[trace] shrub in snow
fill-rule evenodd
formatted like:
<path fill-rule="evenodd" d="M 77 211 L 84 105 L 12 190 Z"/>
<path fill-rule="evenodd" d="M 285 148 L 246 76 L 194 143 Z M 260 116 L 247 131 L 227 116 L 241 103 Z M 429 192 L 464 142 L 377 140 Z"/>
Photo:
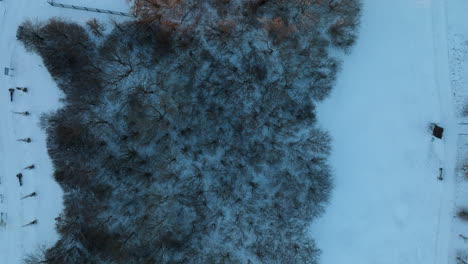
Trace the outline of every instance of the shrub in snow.
<path fill-rule="evenodd" d="M 461 166 L 462 172 L 466 180 L 467 178 L 468 180 L 468 160 L 464 160 L 466 161 L 463 161 Z"/>
<path fill-rule="evenodd" d="M 94 18 L 86 22 L 86 23 L 92 34 L 98 37 L 102 37 L 104 33 L 105 29 L 105 25 Z"/>
<path fill-rule="evenodd" d="M 136 8 L 141 16 L 138 21 L 116 24 L 112 32 L 95 40 L 82 26 L 56 19 L 43 24 L 26 23 L 17 33 L 26 46 L 40 54 L 50 72 L 66 95 L 64 108 L 43 118 L 42 123 L 48 134 L 48 150 L 55 166 L 55 177 L 65 191 L 65 209 L 56 224 L 62 239 L 38 258 L 45 263 L 155 263 L 317 263 L 319 252 L 306 230 L 312 219 L 322 213 L 331 188 L 330 170 L 327 163 L 330 147 L 328 134 L 315 127 L 314 101 L 323 99 L 330 93 L 340 63 L 326 52 L 331 45 L 326 31 L 339 17 L 349 15 L 345 9 L 329 8 L 331 2 L 287 1 L 155 1 L 143 0 Z M 357 1 L 346 1 L 358 8 Z M 37 41 L 35 34 L 44 40 Z"/>
<path fill-rule="evenodd" d="M 457 252 L 456 256 L 455 260 L 456 258 L 456 263 L 459 264 L 468 264 L 468 254 L 464 251 L 461 250 Z"/>
<path fill-rule="evenodd" d="M 468 105 L 466 105 L 463 107 L 462 114 L 464 117 L 468 116 Z"/>
<path fill-rule="evenodd" d="M 465 221 L 468 221 L 468 210 L 462 209 L 461 209 L 457 212 L 457 216 L 461 219 Z"/>

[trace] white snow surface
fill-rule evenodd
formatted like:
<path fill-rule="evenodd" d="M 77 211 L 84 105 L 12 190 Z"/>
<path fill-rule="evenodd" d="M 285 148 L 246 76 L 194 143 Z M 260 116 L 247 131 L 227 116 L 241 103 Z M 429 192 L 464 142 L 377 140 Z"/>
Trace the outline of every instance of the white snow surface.
<path fill-rule="evenodd" d="M 462 77 L 468 77 L 466 64 L 466 40 L 468 36 L 467 18 L 468 2 L 461 0 L 363 0 L 363 13 L 360 37 L 350 56 L 346 57 L 338 82 L 330 98 L 318 107 L 319 122 L 324 129 L 329 130 L 333 138 L 333 151 L 331 162 L 334 172 L 335 188 L 325 214 L 311 226 L 311 232 L 322 252 L 321 264 L 357 263 L 362 264 L 430 264 L 457 263 L 455 259 L 456 249 L 463 249 L 463 242 L 458 235 L 462 230 L 468 238 L 467 225 L 454 217 L 459 203 L 468 208 L 468 184 L 461 188 L 457 158 L 458 149 L 465 148 L 468 141 L 461 134 L 466 128 L 459 124 L 461 99 L 468 91 Z M 445 128 L 443 141 L 431 136 L 430 123 L 436 123 Z M 443 181 L 438 180 L 439 168 L 443 168 Z"/>
<path fill-rule="evenodd" d="M 468 129 L 458 123 L 463 121 L 458 115 L 462 104 L 468 97 L 466 82 L 468 76 L 466 11 L 468 2 L 463 0 L 363 0 L 364 6 L 360 37 L 351 54 L 347 56 L 336 87 L 330 98 L 320 105 L 318 115 L 321 126 L 332 134 L 334 148 L 331 160 L 335 177 L 335 187 L 326 213 L 311 226 L 311 233 L 323 251 L 321 264 L 386 264 L 455 263 L 456 250 L 464 248 L 464 242 L 458 237 L 468 226 L 453 217 L 457 207 L 468 207 L 468 184 L 462 180 L 456 153 L 460 149 L 459 161 L 463 159 L 462 147 L 466 146 Z M 41 245 L 51 246 L 58 238 L 54 225 L 54 219 L 62 211 L 62 191 L 52 177 L 52 164 L 46 152 L 45 135 L 38 125 L 40 114 L 59 108 L 61 94 L 37 55 L 27 53 L 15 37 L 17 26 L 26 19 L 43 20 L 53 17 L 66 17 L 78 22 L 84 22 L 93 17 L 100 19 L 119 18 L 114 16 L 52 7 L 44 0 L 2 0 L 0 6 L 0 211 L 7 214 L 6 227 L 0 227 L 0 264 L 19 264 L 24 256 L 35 251 Z M 56 2 L 127 12 L 129 7 L 124 0 L 61 0 Z M 431 122 L 437 123 L 445 128 L 444 140 L 433 139 L 429 127 Z M 27 86 L 30 90 L 26 95 L 16 90 L 13 104 L 9 102 L 8 87 Z M 20 188 L 15 175 L 21 171 L 24 175 L 24 185 Z M 4 66 L 14 67 L 13 76 L 3 76 Z M 33 115 L 28 117 L 12 114 L 13 111 L 29 111 Z M 22 196 L 35 191 L 38 197 L 19 200 Z M 437 180 L 439 168 L 444 168 L 444 181 Z M 33 141 L 27 144 L 15 140 L 30 136 Z M 39 220 L 36 226 L 20 227 L 35 219 Z M 21 169 L 35 163 L 36 169 L 27 172 Z"/>
<path fill-rule="evenodd" d="M 16 31 L 19 24 L 28 19 L 44 21 L 52 17 L 68 18 L 74 21 L 82 23 L 94 17 L 105 21 L 111 18 L 119 20 L 120 17 L 89 12 L 53 7 L 48 4 L 46 0 L 2 0 L 0 4 L 0 135 L 0 213 L 7 214 L 5 227 L 0 226 L 0 264 L 20 264 L 26 255 L 33 253 L 42 245 L 49 247 L 59 238 L 55 228 L 55 219 L 63 209 L 62 197 L 63 193 L 58 184 L 54 181 L 52 164 L 46 149 L 45 132 L 39 128 L 39 118 L 42 113 L 52 111 L 60 107 L 59 99 L 62 95 L 52 78 L 43 65 L 41 58 L 35 54 L 27 53 L 21 43 L 16 40 Z M 99 3 L 117 11 L 129 11 L 129 6 L 124 10 L 124 1 L 100 0 Z M 14 97 L 14 102 L 10 102 L 8 87 L 26 86 L 30 91 L 26 94 L 16 90 Z M 16 175 L 19 171 L 23 173 L 24 184 L 20 188 Z M 4 67 L 10 67 L 14 69 L 13 76 L 4 76 Z M 21 200 L 21 197 L 36 191 L 38 196 Z M 33 140 L 29 144 L 17 141 L 17 139 L 29 137 Z M 23 116 L 12 113 L 16 112 L 30 111 L 31 116 Z M 21 227 L 35 219 L 39 222 L 35 226 Z M 32 170 L 23 170 L 23 168 L 35 163 L 36 168 Z"/>

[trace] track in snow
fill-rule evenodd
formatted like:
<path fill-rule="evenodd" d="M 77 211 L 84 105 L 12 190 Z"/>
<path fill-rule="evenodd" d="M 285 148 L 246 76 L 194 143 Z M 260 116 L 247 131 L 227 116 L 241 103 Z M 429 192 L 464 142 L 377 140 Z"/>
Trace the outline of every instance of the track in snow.
<path fill-rule="evenodd" d="M 446 126 L 444 141 L 444 150 L 442 154 L 442 167 L 444 168 L 445 176 L 444 184 L 442 184 L 439 192 L 440 200 L 439 219 L 435 239 L 435 251 L 434 264 L 445 263 L 449 263 L 451 256 L 450 242 L 451 228 L 453 216 L 454 203 L 455 177 L 455 170 L 457 158 L 457 132 L 458 128 L 452 95 L 449 68 L 449 59 L 447 25 L 447 9 L 445 0 L 434 0 L 431 5 L 432 9 L 432 21 L 434 48 L 434 76 L 440 104 L 441 119 L 441 123 Z"/>

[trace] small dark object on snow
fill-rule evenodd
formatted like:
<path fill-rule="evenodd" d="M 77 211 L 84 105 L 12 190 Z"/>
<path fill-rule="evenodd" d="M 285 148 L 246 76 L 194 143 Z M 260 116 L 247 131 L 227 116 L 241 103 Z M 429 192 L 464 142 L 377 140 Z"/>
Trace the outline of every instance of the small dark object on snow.
<path fill-rule="evenodd" d="M 35 165 L 33 164 L 24 168 L 25 169 L 34 169 L 35 167 Z"/>
<path fill-rule="evenodd" d="M 26 87 L 16 87 L 16 89 L 22 91 L 26 93 L 27 91 L 28 93 L 28 88 Z"/>
<path fill-rule="evenodd" d="M 468 221 L 468 211 L 461 209 L 463 210 L 460 210 L 457 214 L 458 217 L 463 220 Z"/>
<path fill-rule="evenodd" d="M 31 221 L 31 222 L 27 224 L 22 226 L 23 227 L 30 226 L 28 225 L 33 225 L 37 224 L 38 221 L 36 220 L 35 220 Z"/>
<path fill-rule="evenodd" d="M 30 143 L 32 141 L 31 138 L 27 137 L 29 138 L 18 139 L 18 141 L 27 142 L 25 143 Z"/>
<path fill-rule="evenodd" d="M 27 111 L 23 111 L 25 112 L 14 112 L 12 113 L 19 114 L 24 116 L 28 116 L 31 114 Z"/>
<path fill-rule="evenodd" d="M 21 185 L 22 187 L 22 177 L 23 177 L 22 173 L 18 173 L 16 176 L 18 179 L 20 187 Z"/>
<path fill-rule="evenodd" d="M 13 95 L 15 90 L 13 88 L 9 88 L 10 97 L 10 101 L 13 102 Z"/>
<path fill-rule="evenodd" d="M 439 168 L 439 175 L 438 179 L 442 181 L 443 179 L 443 168 Z"/>
<path fill-rule="evenodd" d="M 433 136 L 438 137 L 436 138 L 442 139 L 444 130 L 443 128 L 438 126 L 439 125 L 434 125 L 433 132 Z"/>
<path fill-rule="evenodd" d="M 10 76 L 13 76 L 11 72 L 15 69 L 8 67 L 4 67 L 4 75 L 12 77 Z"/>
<path fill-rule="evenodd" d="M 468 237 L 465 236 L 461 234 L 459 234 L 459 237 L 463 239 L 465 241 L 467 241 L 468 239 Z"/>
<path fill-rule="evenodd" d="M 29 197 L 33 197 L 37 195 L 37 193 L 35 192 L 33 192 L 30 194 L 22 197 L 21 199 L 24 199 Z"/>

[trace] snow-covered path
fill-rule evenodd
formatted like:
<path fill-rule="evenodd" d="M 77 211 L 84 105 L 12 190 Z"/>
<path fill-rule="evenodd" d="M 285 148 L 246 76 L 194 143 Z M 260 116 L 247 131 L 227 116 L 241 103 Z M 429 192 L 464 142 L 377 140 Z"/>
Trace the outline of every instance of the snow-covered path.
<path fill-rule="evenodd" d="M 451 244 L 451 235 L 450 231 L 453 220 L 454 210 L 454 194 L 456 178 L 455 173 L 457 159 L 458 127 L 455 111 L 454 101 L 450 79 L 449 52 L 447 26 L 447 4 L 446 0 L 431 1 L 434 56 L 434 77 L 440 105 L 440 114 L 441 122 L 446 128 L 444 143 L 444 149 L 440 157 L 442 159 L 441 166 L 444 170 L 445 176 L 445 184 L 442 184 L 438 194 L 440 198 L 439 203 L 439 212 L 437 230 L 435 237 L 435 255 L 433 263 L 448 263 L 453 262 Z"/>
<path fill-rule="evenodd" d="M 110 15 L 105 15 L 94 13 L 51 7 L 46 0 L 5 0 L 0 2 L 0 146 L 0 212 L 6 214 L 6 227 L 0 227 L 0 264 L 19 264 L 26 254 L 34 253 L 41 244 L 49 246 L 57 240 L 54 218 L 62 211 L 62 191 L 52 177 L 52 164 L 46 150 L 45 135 L 38 125 L 41 113 L 52 111 L 60 106 L 59 101 L 61 94 L 37 55 L 26 53 L 22 45 L 17 41 L 15 36 L 18 25 L 27 19 L 44 21 L 52 17 L 61 17 L 70 18 L 78 22 L 83 22 L 93 17 L 104 19 L 109 19 Z M 102 6 L 105 1 L 112 10 L 124 11 L 129 8 L 125 0 L 107 0 L 100 2 Z M 17 86 L 26 86 L 30 91 L 26 94 L 15 90 L 14 102 L 10 102 L 8 88 Z M 4 76 L 3 71 L 5 66 L 14 68 L 13 76 Z M 24 184 L 20 187 L 15 174 L 22 172 Z M 38 196 L 21 200 L 21 197 L 35 191 Z M 17 141 L 17 139 L 29 137 L 33 140 L 29 144 Z M 30 112 L 32 116 L 23 116 L 12 113 L 16 111 L 21 112 L 26 111 Z M 36 168 L 32 170 L 24 170 L 23 168 L 35 163 Z M 36 219 L 38 223 L 32 226 L 21 227 Z"/>
<path fill-rule="evenodd" d="M 17 27 L 32 10 L 36 11 L 48 7 L 39 1 L 9 1 L 0 3 L 2 14 L 0 28 L 0 66 L 2 70 L 2 75 L 0 79 L 0 152 L 1 158 L 0 162 L 1 178 L 0 193 L 4 196 L 4 200 L 0 207 L 0 211 L 7 213 L 7 222 L 5 227 L 0 230 L 0 255 L 3 263 L 12 264 L 19 263 L 26 253 L 33 253 L 39 244 L 45 244 L 49 245 L 58 238 L 54 228 L 54 218 L 57 217 L 62 208 L 61 198 L 62 194 L 58 185 L 54 182 L 51 174 L 52 166 L 47 154 L 45 144 L 45 136 L 38 126 L 38 120 L 40 112 L 49 111 L 58 107 L 58 90 L 38 57 L 30 54 L 25 54 L 15 36 Z M 27 86 L 31 92 L 23 94 L 17 90 L 14 95 L 14 102 L 10 103 L 8 89 L 17 86 Z M 4 66 L 14 67 L 13 77 L 3 75 Z M 20 188 L 15 174 L 23 172 L 24 185 Z M 28 117 L 13 114 L 12 111 L 29 111 L 32 115 Z M 21 197 L 32 192 L 37 192 L 38 197 L 21 200 Z M 28 144 L 17 141 L 17 138 L 31 137 L 33 141 Z M 37 226 L 20 227 L 36 219 L 39 220 Z M 22 172 L 22 168 L 35 163 L 36 169 Z"/>
<path fill-rule="evenodd" d="M 449 77 L 446 1 L 442 0 L 423 1 L 417 0 L 364 0 L 364 7 L 360 38 L 351 55 L 346 58 L 338 83 L 331 97 L 320 106 L 318 115 L 323 128 L 329 130 L 334 140 L 334 149 L 331 159 L 335 174 L 335 187 L 330 204 L 325 215 L 312 226 L 312 233 L 323 252 L 322 264 L 358 263 L 363 264 L 391 264 L 450 263 L 451 253 L 450 247 L 453 212 L 455 178 L 454 174 L 457 150 L 457 128 Z M 444 140 L 433 139 L 429 126 L 433 122 L 445 127 Z M 443 168 L 444 181 L 438 181 L 439 168 Z"/>

